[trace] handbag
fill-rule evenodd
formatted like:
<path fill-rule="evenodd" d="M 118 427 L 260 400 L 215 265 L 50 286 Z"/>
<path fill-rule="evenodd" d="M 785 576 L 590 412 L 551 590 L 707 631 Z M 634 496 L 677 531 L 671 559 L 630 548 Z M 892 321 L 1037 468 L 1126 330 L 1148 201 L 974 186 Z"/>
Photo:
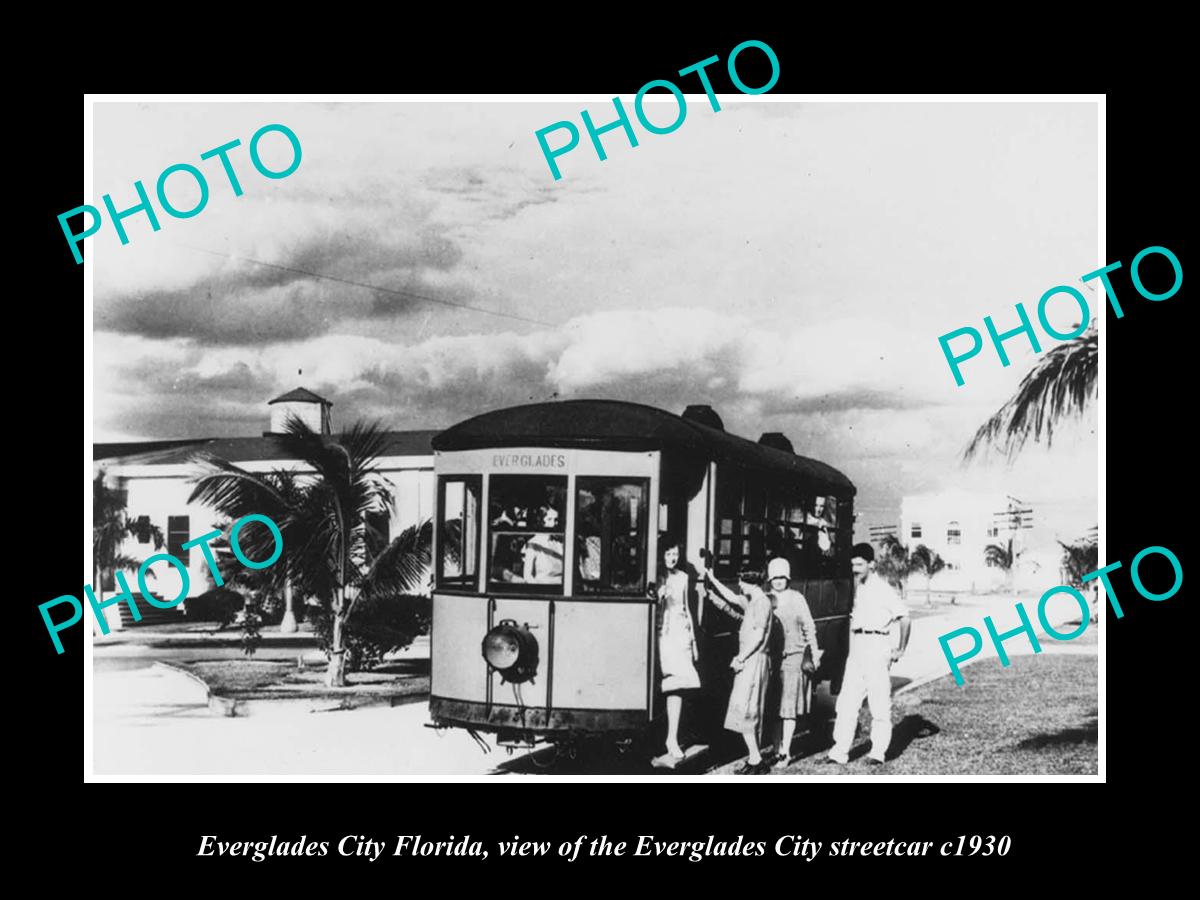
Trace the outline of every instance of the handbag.
<path fill-rule="evenodd" d="M 817 670 L 811 645 L 806 645 L 802 659 L 801 668 L 803 673 L 810 676 L 815 674 Z"/>

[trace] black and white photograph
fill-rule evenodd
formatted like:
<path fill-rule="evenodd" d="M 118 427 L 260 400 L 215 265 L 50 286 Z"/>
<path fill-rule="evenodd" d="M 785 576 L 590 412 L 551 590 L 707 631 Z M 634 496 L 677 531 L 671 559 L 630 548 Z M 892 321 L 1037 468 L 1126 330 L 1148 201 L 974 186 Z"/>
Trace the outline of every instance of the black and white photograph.
<path fill-rule="evenodd" d="M 63 223 L 65 258 L 80 250 L 89 303 L 90 597 L 80 596 L 86 649 L 88 780 L 815 779 L 1102 779 L 1104 589 L 1098 579 L 1103 519 L 1099 328 L 1111 301 L 1096 271 L 1105 267 L 1103 97 L 706 94 L 691 77 L 680 94 L 597 96 L 93 97 L 84 211 Z M 1141 263 L 1147 290 L 1168 290 L 1172 264 L 1160 254 Z"/>

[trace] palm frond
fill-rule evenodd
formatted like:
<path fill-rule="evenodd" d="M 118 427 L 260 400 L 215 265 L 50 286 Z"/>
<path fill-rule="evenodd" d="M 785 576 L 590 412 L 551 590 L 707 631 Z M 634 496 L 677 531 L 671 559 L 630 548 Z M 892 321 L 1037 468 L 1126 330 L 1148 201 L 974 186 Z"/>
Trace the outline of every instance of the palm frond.
<path fill-rule="evenodd" d="M 964 451 L 964 460 L 970 460 L 987 448 L 995 448 L 1011 461 L 1031 437 L 1037 443 L 1045 433 L 1047 447 L 1051 445 L 1054 428 L 1070 415 L 1082 413 L 1095 395 L 1098 375 L 1098 334 L 1094 323 L 1083 335 L 1048 352 L 1022 380 L 1016 393 L 979 428 Z"/>
<path fill-rule="evenodd" d="M 142 561 L 128 555 L 122 554 L 117 554 L 108 558 L 106 567 L 111 571 L 122 570 L 136 570 L 140 568 Z M 146 572 L 153 577 L 153 569 Z"/>
<path fill-rule="evenodd" d="M 912 572 L 919 573 L 931 578 L 945 567 L 945 562 L 939 554 L 924 544 L 920 544 L 909 554 L 908 567 Z"/>
<path fill-rule="evenodd" d="M 106 474 L 102 469 L 93 480 L 93 521 L 95 525 L 122 518 L 126 507 L 124 495 L 122 491 L 110 489 L 105 482 Z"/>
<path fill-rule="evenodd" d="M 911 572 L 913 565 L 909 549 L 893 534 L 887 534 L 880 540 L 880 553 L 876 556 L 875 565 L 876 572 L 887 581 L 897 588 L 901 587 Z"/>
<path fill-rule="evenodd" d="M 151 524 L 147 524 L 144 528 L 154 545 L 155 550 L 161 550 L 165 543 L 165 539 L 162 530 L 158 526 Z M 143 530 L 143 526 L 135 519 L 125 519 L 124 523 L 123 536 L 137 538 Z"/>
<path fill-rule="evenodd" d="M 1068 544 L 1058 541 L 1063 549 L 1062 566 L 1066 571 L 1068 583 L 1077 588 L 1082 588 L 1082 576 L 1098 569 L 1098 543 L 1089 540 L 1078 544 Z"/>
<path fill-rule="evenodd" d="M 188 499 L 189 503 L 199 502 L 212 507 L 225 516 L 234 519 L 253 513 L 266 515 L 274 520 L 289 507 L 288 498 L 281 493 L 277 480 L 244 470 L 230 462 L 205 453 L 193 455 L 193 460 L 202 471 L 191 480 L 196 485 Z"/>
<path fill-rule="evenodd" d="M 387 442 L 387 433 L 379 422 L 354 422 L 350 429 L 344 431 L 339 435 L 338 443 L 345 448 L 351 460 L 356 475 L 365 475 L 375 472 L 375 464 L 386 448 Z"/>
<path fill-rule="evenodd" d="M 430 519 L 418 525 L 410 526 L 389 544 L 373 561 L 358 581 L 359 592 L 356 600 L 368 601 L 379 597 L 410 593 L 421 587 L 421 580 L 429 566 L 433 525 Z"/>

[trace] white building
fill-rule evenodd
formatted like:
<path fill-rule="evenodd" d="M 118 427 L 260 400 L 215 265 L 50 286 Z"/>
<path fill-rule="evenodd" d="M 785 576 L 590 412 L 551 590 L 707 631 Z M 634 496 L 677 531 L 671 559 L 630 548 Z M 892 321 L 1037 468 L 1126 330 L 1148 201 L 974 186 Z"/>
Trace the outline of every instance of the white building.
<path fill-rule="evenodd" d="M 274 435 L 281 434 L 290 415 L 301 418 L 316 432 L 330 434 L 330 402 L 301 387 L 271 400 L 270 430 L 259 437 L 176 440 L 93 445 L 94 475 L 103 472 L 106 486 L 125 493 L 127 515 L 147 527 L 126 542 L 122 553 L 142 562 L 158 551 L 168 553 L 184 562 L 189 578 L 188 597 L 198 596 L 214 586 L 201 548 L 182 549 L 182 543 L 216 529 L 220 516 L 208 506 L 187 502 L 198 470 L 191 457 L 198 451 L 210 453 L 255 473 L 301 466 L 297 460 L 287 458 Z M 388 432 L 387 447 L 375 466 L 390 483 L 396 500 L 389 524 L 389 537 L 432 516 L 434 499 L 433 453 L 430 443 L 437 430 Z M 181 593 L 182 577 L 166 562 L 153 565 L 155 580 L 148 582 L 155 594 L 170 600 Z M 125 603 L 104 610 L 111 629 L 129 621 Z M 166 546 L 156 551 L 150 535 L 150 524 L 161 530 Z M 126 573 L 127 581 L 137 597 L 136 571 Z M 154 607 L 138 602 L 143 616 Z M 111 594 L 112 584 L 105 584 L 105 595 Z M 178 607 L 167 615 L 178 616 Z"/>
<path fill-rule="evenodd" d="M 993 544 L 1007 548 L 1010 538 L 1014 543 L 1014 552 L 1022 550 L 1021 524 L 1028 521 L 1027 508 L 1017 499 L 1003 494 L 981 493 L 962 490 L 947 490 L 939 493 L 907 496 L 901 502 L 899 540 L 911 549 L 922 544 L 938 553 L 946 562 L 948 568 L 961 571 L 965 578 L 991 580 L 996 573 L 986 565 L 986 547 Z"/>

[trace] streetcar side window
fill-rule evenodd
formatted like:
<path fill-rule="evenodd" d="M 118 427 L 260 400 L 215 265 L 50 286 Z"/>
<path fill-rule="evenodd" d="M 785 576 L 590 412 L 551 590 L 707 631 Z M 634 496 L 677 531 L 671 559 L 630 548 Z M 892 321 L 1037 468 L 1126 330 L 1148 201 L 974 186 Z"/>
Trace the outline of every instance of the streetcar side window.
<path fill-rule="evenodd" d="M 563 585 L 567 478 L 535 475 L 493 475 L 490 480 L 489 493 L 490 557 L 489 584 L 494 591 L 511 590 L 513 585 L 522 585 L 520 589 L 550 592 Z"/>
<path fill-rule="evenodd" d="M 576 483 L 576 555 L 578 574 L 576 586 L 579 593 L 642 593 L 645 587 L 647 530 L 648 479 L 578 477 Z"/>
<path fill-rule="evenodd" d="M 853 521 L 849 500 L 840 501 L 833 495 L 823 496 L 819 495 L 814 498 L 813 511 L 809 518 L 814 540 L 811 557 L 816 565 L 816 571 L 825 578 L 846 575 L 846 564 L 852 539 Z"/>
<path fill-rule="evenodd" d="M 728 467 L 717 475 L 717 514 L 718 518 L 717 551 L 714 566 L 716 577 L 728 579 L 735 578 L 740 568 L 747 566 L 765 568 L 768 556 L 780 551 L 781 537 L 779 523 L 768 520 L 769 515 L 782 516 L 783 504 L 776 489 L 759 473 Z"/>
<path fill-rule="evenodd" d="M 781 488 L 772 485 L 767 477 L 758 472 L 749 472 L 745 478 L 745 497 L 743 507 L 741 554 L 740 566 L 750 566 L 765 570 L 768 558 L 778 552 L 777 539 L 778 535 L 774 523 L 768 520 L 769 509 L 780 506 L 771 499 L 780 492 Z"/>
<path fill-rule="evenodd" d="M 826 494 L 814 494 L 797 486 L 780 484 L 773 475 L 726 466 L 718 472 L 716 506 L 717 517 L 714 569 L 718 578 L 732 579 L 743 566 L 765 567 L 767 560 L 776 556 L 788 558 L 794 578 L 830 577 L 842 574 L 852 532 L 853 519 L 848 502 Z"/>
<path fill-rule="evenodd" d="M 741 564 L 743 544 L 742 527 L 742 508 L 744 488 L 744 475 L 741 470 L 731 466 L 718 469 L 716 492 L 717 533 L 714 571 L 717 578 L 728 579 L 735 577 Z"/>
<path fill-rule="evenodd" d="M 481 493 L 481 476 L 444 477 L 439 480 L 439 547 L 437 581 L 439 585 L 464 587 L 474 589 L 477 583 L 478 567 Z"/>

